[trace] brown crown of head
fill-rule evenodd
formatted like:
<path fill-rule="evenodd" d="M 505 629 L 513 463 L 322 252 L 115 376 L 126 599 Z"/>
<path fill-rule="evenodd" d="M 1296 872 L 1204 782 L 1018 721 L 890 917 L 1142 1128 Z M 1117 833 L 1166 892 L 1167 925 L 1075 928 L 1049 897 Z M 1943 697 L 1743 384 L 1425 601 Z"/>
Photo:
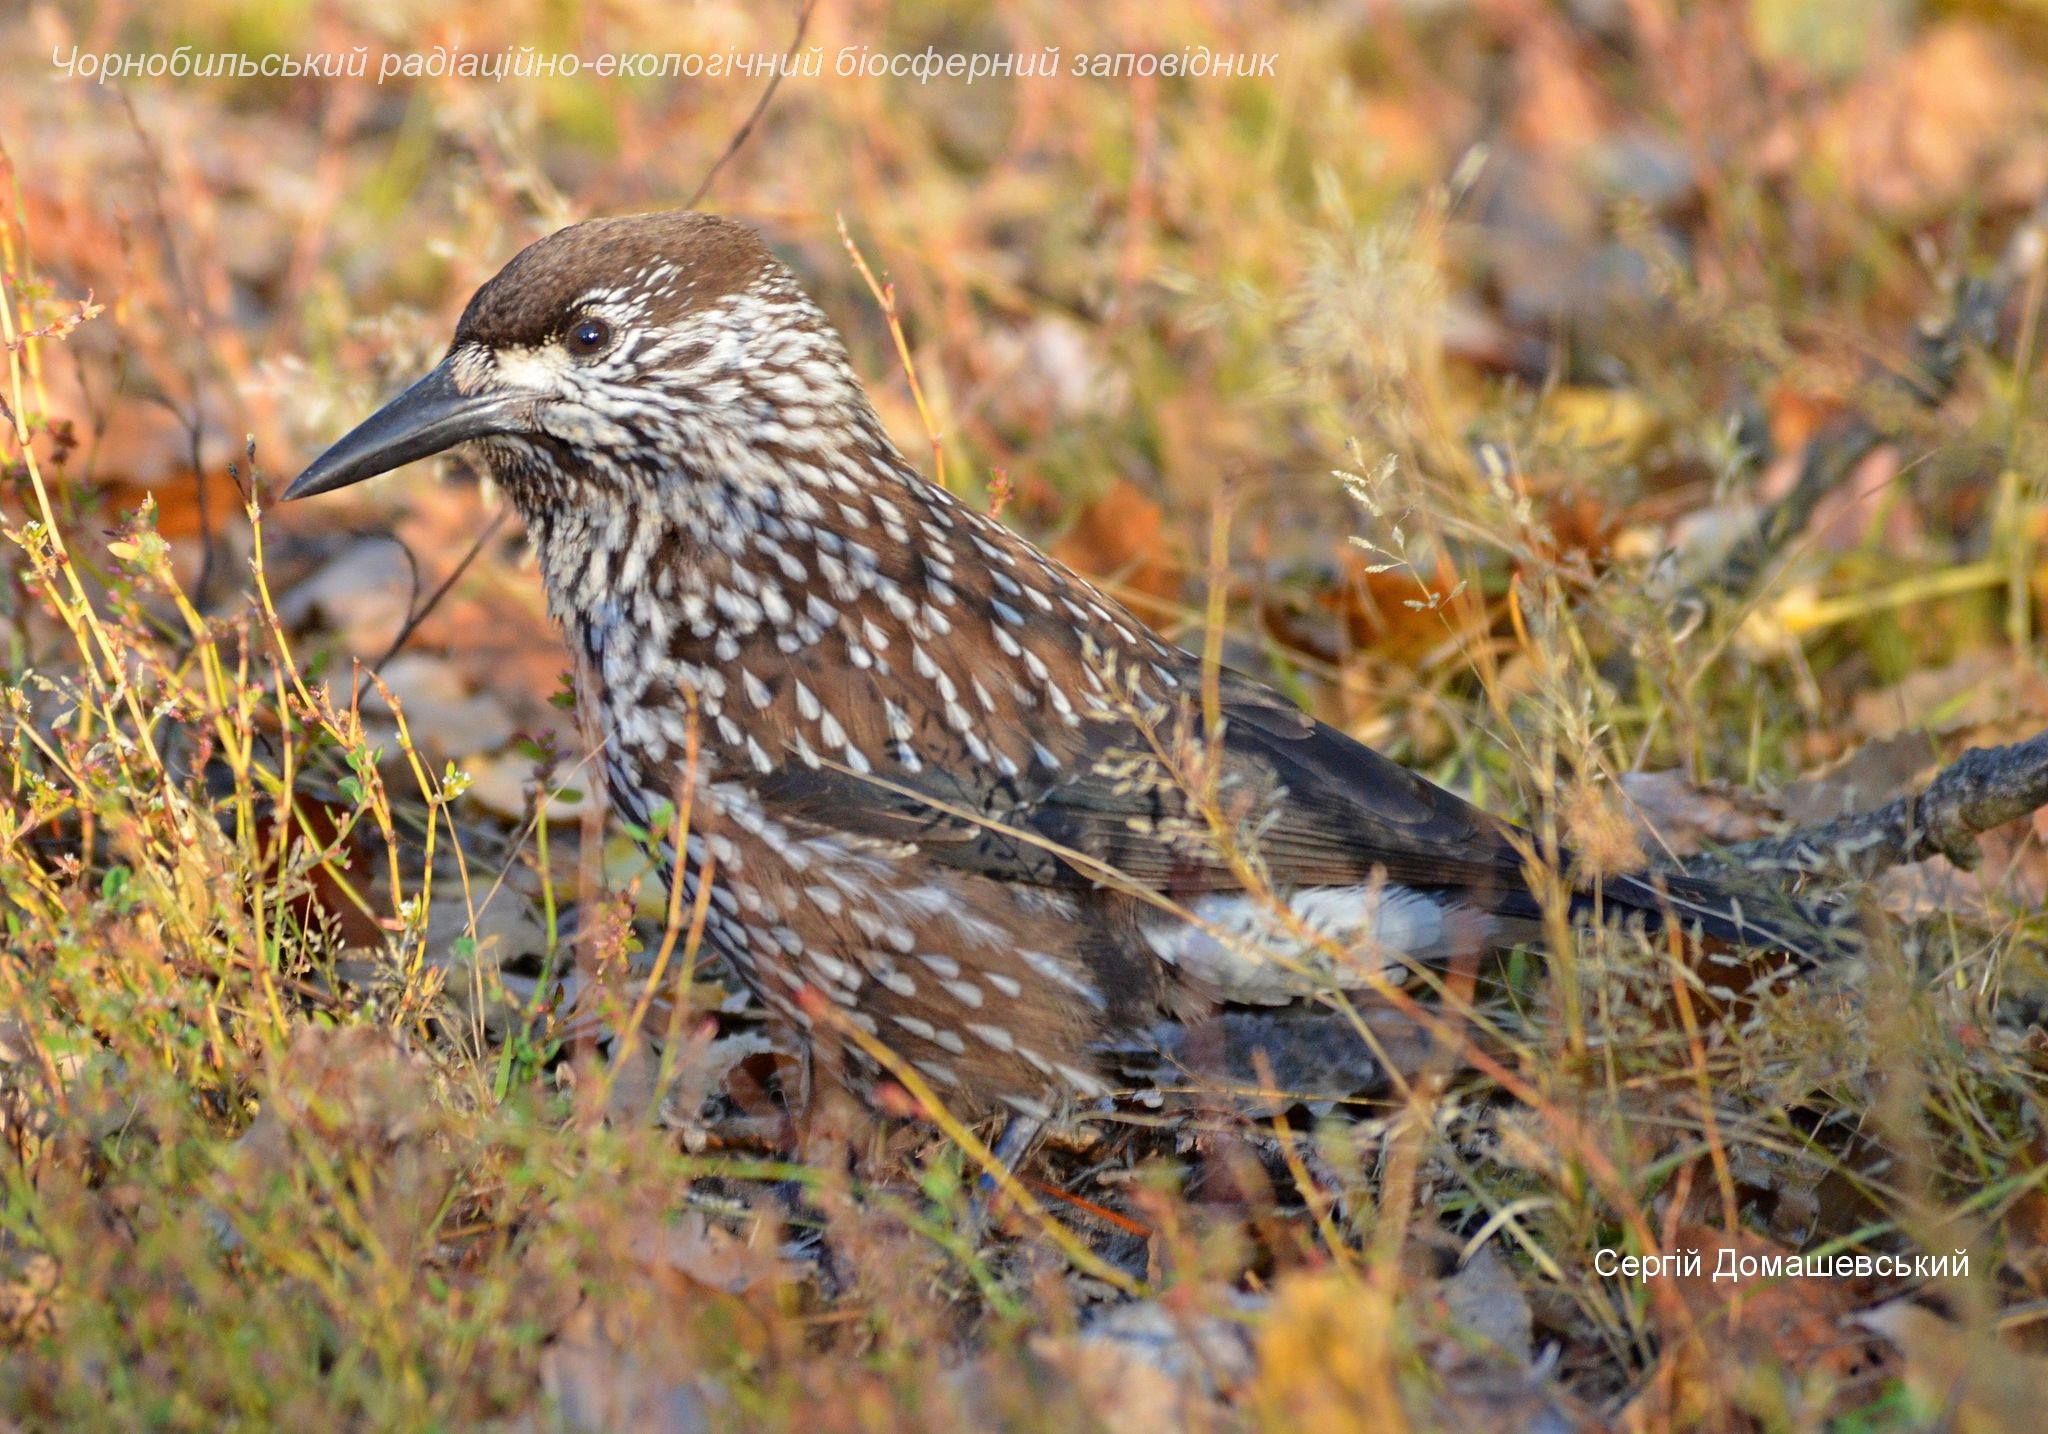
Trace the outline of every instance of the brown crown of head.
<path fill-rule="evenodd" d="M 650 322 L 666 323 L 785 271 L 751 226 L 722 216 L 693 212 L 662 212 L 585 221 L 560 230 L 525 247 L 475 293 L 458 322 L 455 340 L 494 348 L 542 344 L 555 338 L 590 296 L 611 291 L 648 298 Z"/>

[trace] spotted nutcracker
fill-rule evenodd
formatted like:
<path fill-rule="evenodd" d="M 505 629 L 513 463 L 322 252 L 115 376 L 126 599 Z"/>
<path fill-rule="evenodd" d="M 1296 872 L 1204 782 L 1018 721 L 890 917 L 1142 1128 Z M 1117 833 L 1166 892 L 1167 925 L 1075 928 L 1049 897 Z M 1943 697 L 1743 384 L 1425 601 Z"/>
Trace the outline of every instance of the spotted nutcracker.
<path fill-rule="evenodd" d="M 707 938 L 773 1011 L 842 1052 L 849 1024 L 896 1052 L 950 1102 L 1027 1117 L 1110 1088 L 1118 1056 L 1204 1021 L 1227 1043 L 1257 1042 L 1267 1015 L 1447 957 L 1532 939 L 1540 928 L 1520 834 L 1232 671 L 1213 672 L 1020 535 L 920 476 L 888 438 L 828 319 L 747 226 L 703 213 L 667 213 L 582 222 L 529 246 L 476 293 L 441 364 L 317 458 L 285 496 L 325 493 L 471 441 L 526 522 L 552 613 L 568 634 L 615 811 L 658 838 L 692 784 L 680 877 L 689 901 L 710 872 Z M 1725 890 L 1694 878 L 1611 876 L 1573 903 L 1687 921 L 1723 940 L 1790 947 Z"/>

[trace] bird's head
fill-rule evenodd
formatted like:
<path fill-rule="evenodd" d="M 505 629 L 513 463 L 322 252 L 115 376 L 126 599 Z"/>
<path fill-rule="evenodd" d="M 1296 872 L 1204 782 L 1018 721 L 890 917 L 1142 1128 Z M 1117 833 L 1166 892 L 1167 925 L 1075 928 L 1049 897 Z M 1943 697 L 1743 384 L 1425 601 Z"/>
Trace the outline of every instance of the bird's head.
<path fill-rule="evenodd" d="M 595 220 L 573 225 L 529 246 L 479 289 L 461 316 L 451 347 L 438 366 L 327 449 L 288 487 L 287 499 L 333 491 L 473 440 L 480 443 L 493 471 L 521 506 L 573 500 L 587 486 L 659 485 L 677 473 L 742 463 L 768 446 L 796 456 L 871 414 L 837 336 L 791 275 L 748 226 L 713 215 L 678 212 Z"/>

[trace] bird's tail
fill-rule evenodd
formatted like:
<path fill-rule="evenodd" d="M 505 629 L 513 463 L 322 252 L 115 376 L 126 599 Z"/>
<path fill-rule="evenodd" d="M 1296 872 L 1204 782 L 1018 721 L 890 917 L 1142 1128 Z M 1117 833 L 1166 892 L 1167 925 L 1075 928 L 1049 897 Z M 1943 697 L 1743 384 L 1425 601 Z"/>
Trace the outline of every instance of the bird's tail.
<path fill-rule="evenodd" d="M 1847 922 L 1847 911 L 1808 901 L 1762 881 L 1744 881 L 1738 872 L 1721 879 L 1676 872 L 1655 871 L 1603 878 L 1595 889 L 1577 897 L 1574 905 L 1589 910 L 1598 907 L 1641 913 L 1658 922 L 1673 921 L 1716 941 L 1748 949 L 1780 952 L 1801 969 L 1810 969 L 1853 953 L 1857 949 L 1856 932 Z"/>

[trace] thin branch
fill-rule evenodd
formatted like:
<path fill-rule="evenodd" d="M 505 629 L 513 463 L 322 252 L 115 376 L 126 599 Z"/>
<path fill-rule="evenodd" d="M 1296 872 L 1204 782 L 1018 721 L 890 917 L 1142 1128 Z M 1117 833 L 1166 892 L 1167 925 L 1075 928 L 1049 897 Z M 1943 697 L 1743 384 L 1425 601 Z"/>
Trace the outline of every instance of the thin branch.
<path fill-rule="evenodd" d="M 684 205 L 684 209 L 694 209 L 710 190 L 719 173 L 744 145 L 769 106 L 806 34 L 818 0 L 804 0 L 797 19 L 796 28 L 782 64 L 777 67 L 752 110 Z"/>
<path fill-rule="evenodd" d="M 1709 586 L 1744 592 L 1808 524 L 1823 501 L 1873 451 L 1891 435 L 1882 415 L 1902 404 L 1930 410 L 1945 402 L 1954 389 L 1969 349 L 1993 342 L 2006 303 L 2043 262 L 2043 233 L 2048 221 L 2046 204 L 2016 230 L 1991 274 L 1960 280 L 1946 316 L 1924 322 L 1914 339 L 1912 355 L 1904 371 L 1887 375 L 1870 405 L 1832 423 L 1809 443 L 1791 490 L 1765 513 L 1754 532 L 1734 550 Z"/>
<path fill-rule="evenodd" d="M 381 674 L 385 666 L 403 649 L 420 627 L 447 596 L 495 534 L 501 529 L 511 510 L 501 505 L 462 557 L 426 600 L 412 611 L 385 651 L 370 667 L 373 672 Z"/>
<path fill-rule="evenodd" d="M 1878 809 L 1797 830 L 1785 836 L 1747 842 L 1684 862 L 1685 871 L 1708 876 L 1731 865 L 1754 871 L 1853 879 L 1868 878 L 1889 868 L 1942 856 L 1967 870 L 1978 862 L 1976 836 L 2048 806 L 2048 730 L 2023 741 L 2001 747 L 1972 749 L 1937 775 L 1924 791 L 1895 800 Z"/>

